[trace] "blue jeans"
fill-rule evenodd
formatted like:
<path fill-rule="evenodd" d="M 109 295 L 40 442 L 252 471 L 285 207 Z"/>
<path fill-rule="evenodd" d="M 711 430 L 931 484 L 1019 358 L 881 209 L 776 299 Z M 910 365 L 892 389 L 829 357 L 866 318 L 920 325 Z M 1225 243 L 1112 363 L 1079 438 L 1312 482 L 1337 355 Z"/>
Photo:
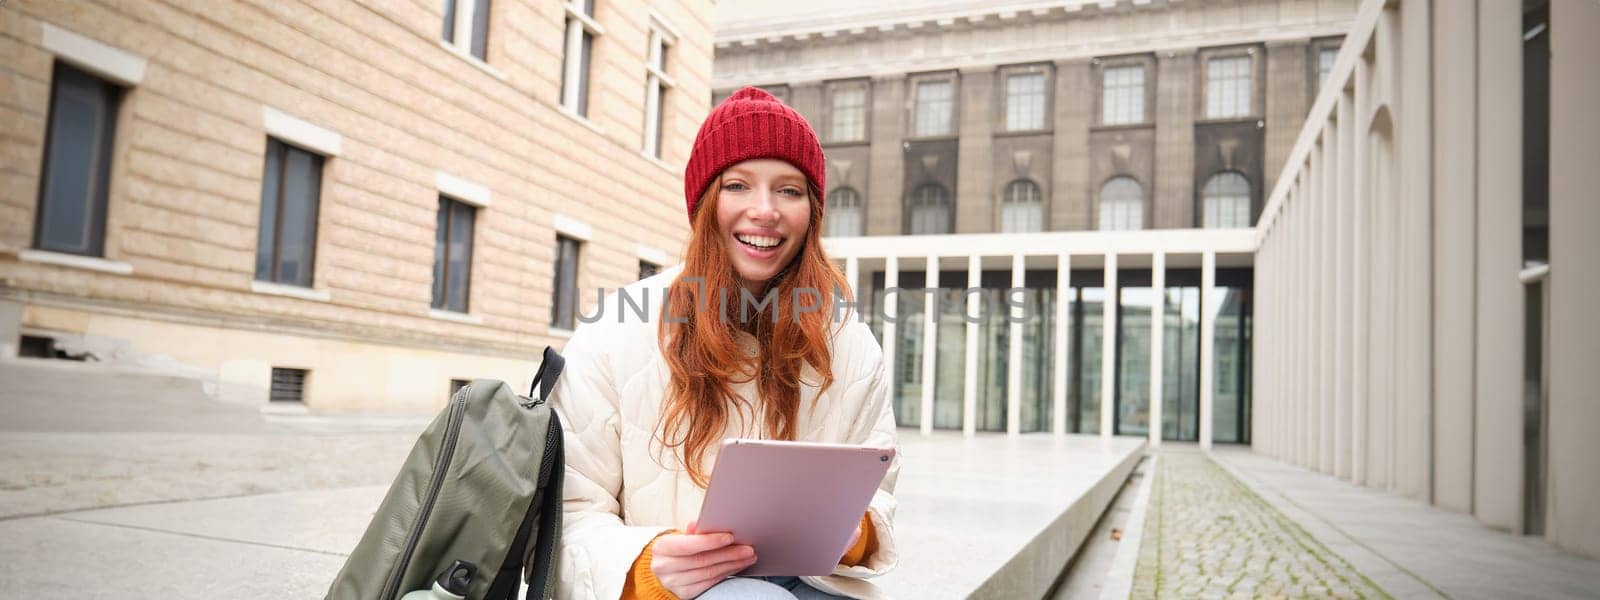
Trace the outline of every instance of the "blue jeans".
<path fill-rule="evenodd" d="M 805 583 L 797 577 L 789 576 L 759 576 L 755 577 L 735 577 L 724 580 L 697 597 L 703 600 L 833 600 L 845 598 L 818 590 Z"/>

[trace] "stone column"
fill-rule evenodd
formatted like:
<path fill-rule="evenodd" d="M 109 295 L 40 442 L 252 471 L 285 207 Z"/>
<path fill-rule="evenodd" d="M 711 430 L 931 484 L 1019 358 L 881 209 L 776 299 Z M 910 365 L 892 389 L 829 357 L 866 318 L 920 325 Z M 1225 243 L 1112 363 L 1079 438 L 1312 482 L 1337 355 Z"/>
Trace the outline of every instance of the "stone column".
<path fill-rule="evenodd" d="M 1054 336 L 1053 393 L 1052 431 L 1059 435 L 1067 433 L 1067 400 L 1069 382 L 1068 373 L 1068 341 L 1070 310 L 1069 295 L 1072 291 L 1070 284 L 1070 255 L 1064 252 L 1057 255 L 1057 274 Z"/>
<path fill-rule="evenodd" d="M 1008 330 L 1007 397 L 1007 433 L 1013 436 L 1020 432 L 1022 373 L 1022 343 L 1023 331 L 1022 320 L 1025 316 L 1023 308 L 1011 303 L 1016 301 L 1012 296 L 1016 291 L 1025 287 L 1025 267 L 1023 254 L 1012 254 L 1011 269 L 1011 289 L 1007 290 L 1006 297 L 1009 307 Z"/>
<path fill-rule="evenodd" d="M 885 374 L 888 379 L 888 393 L 891 406 L 897 403 L 898 399 L 896 385 L 899 380 L 896 369 L 897 323 L 899 294 L 895 289 L 898 285 L 898 258 L 890 255 L 886 260 L 884 282 L 886 292 L 882 314 L 884 320 L 882 345 Z"/>
<path fill-rule="evenodd" d="M 995 119 L 994 104 L 994 83 L 997 75 L 993 66 L 961 69 L 957 104 L 958 116 L 957 177 L 955 195 L 955 220 L 953 231 L 957 233 L 989 233 L 998 231 L 994 218 L 993 172 L 983 166 L 992 164 L 992 132 Z"/>
<path fill-rule="evenodd" d="M 933 429 L 935 392 L 937 383 L 936 372 L 937 367 L 939 308 L 938 304 L 939 272 L 939 260 L 937 256 L 928 256 L 924 287 L 933 291 L 926 295 L 923 343 L 921 389 L 921 432 L 925 435 L 931 434 Z"/>
<path fill-rule="evenodd" d="M 1093 90 L 1090 79 L 1091 68 L 1087 59 L 1056 61 L 1056 72 L 1053 107 L 1054 129 L 1051 172 L 1050 221 L 1047 225 L 1048 230 L 1094 230 L 1090 220 L 1090 192 L 1089 127 L 1092 122 Z"/>
<path fill-rule="evenodd" d="M 1194 166 L 1195 146 L 1194 127 L 1196 96 L 1194 71 L 1196 54 L 1194 48 L 1161 52 L 1157 56 L 1157 66 L 1154 78 L 1156 93 L 1154 120 L 1156 132 L 1154 189 L 1150 199 L 1152 206 L 1152 228 L 1188 228 L 1196 226 L 1194 211 Z"/>
<path fill-rule="evenodd" d="M 1104 291 L 1101 355 L 1101 379 L 1100 434 L 1102 438 L 1108 438 L 1113 435 L 1116 381 L 1115 360 L 1118 334 L 1116 324 L 1116 318 L 1120 300 L 1117 290 L 1117 254 L 1106 254 L 1104 260 L 1103 283 Z"/>
<path fill-rule="evenodd" d="M 1157 252 L 1152 255 L 1151 286 L 1155 298 L 1151 309 L 1150 378 L 1149 442 L 1152 447 L 1160 446 L 1162 440 L 1163 396 L 1163 369 L 1165 269 L 1165 253 Z"/>
<path fill-rule="evenodd" d="M 1215 276 L 1215 253 L 1207 250 L 1203 255 L 1202 263 L 1200 349 L 1199 443 L 1202 450 L 1209 450 L 1212 445 L 1213 395 L 1215 358 L 1213 347 L 1216 308 L 1214 304 L 1217 298 L 1214 290 Z"/>
<path fill-rule="evenodd" d="M 1305 40 L 1267 42 L 1266 52 L 1265 113 L 1266 114 L 1264 178 L 1260 196 L 1264 200 L 1271 193 L 1303 126 L 1313 98 L 1307 91 L 1308 67 L 1306 63 L 1309 50 Z"/>
<path fill-rule="evenodd" d="M 903 73 L 874 78 L 870 95 L 869 137 L 870 157 L 865 214 L 866 222 L 864 230 L 867 235 L 898 235 L 902 233 L 902 217 L 904 190 L 904 139 L 906 115 L 905 100 L 906 77 Z"/>
<path fill-rule="evenodd" d="M 978 361 L 979 320 L 982 314 L 980 295 L 964 294 L 966 310 L 963 416 L 963 433 L 969 437 L 975 435 Z M 980 257 L 973 255 L 968 257 L 967 289 L 981 288 L 981 266 Z"/>

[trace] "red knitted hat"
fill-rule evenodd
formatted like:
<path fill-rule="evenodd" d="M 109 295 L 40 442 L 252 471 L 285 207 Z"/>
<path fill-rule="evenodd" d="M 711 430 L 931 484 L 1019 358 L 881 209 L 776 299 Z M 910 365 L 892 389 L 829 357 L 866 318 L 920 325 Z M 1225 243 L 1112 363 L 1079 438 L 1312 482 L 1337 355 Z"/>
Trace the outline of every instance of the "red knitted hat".
<path fill-rule="evenodd" d="M 808 178 L 818 202 L 822 202 L 825 185 L 825 159 L 816 134 L 801 115 L 764 90 L 754 87 L 746 87 L 737 91 L 711 111 L 697 134 L 685 172 L 684 184 L 688 215 L 691 222 L 700 197 L 715 177 L 730 166 L 746 160 L 761 158 L 780 159 L 796 167 Z"/>

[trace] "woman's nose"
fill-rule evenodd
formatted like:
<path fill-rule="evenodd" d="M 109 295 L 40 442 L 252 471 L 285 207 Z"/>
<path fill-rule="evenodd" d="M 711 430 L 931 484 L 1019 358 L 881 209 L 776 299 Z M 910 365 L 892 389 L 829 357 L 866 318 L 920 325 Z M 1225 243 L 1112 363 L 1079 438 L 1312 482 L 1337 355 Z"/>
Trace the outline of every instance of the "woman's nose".
<path fill-rule="evenodd" d="M 751 206 L 749 212 L 750 216 L 754 219 L 776 219 L 778 214 L 776 200 L 775 191 L 767 189 L 758 192 L 755 196 L 755 201 Z"/>

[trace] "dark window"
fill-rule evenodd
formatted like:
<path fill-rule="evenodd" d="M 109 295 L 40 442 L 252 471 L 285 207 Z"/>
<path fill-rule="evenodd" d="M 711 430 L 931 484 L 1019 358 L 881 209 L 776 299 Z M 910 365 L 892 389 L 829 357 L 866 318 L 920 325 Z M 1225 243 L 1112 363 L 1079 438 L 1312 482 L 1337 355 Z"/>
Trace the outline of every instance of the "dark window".
<path fill-rule="evenodd" d="M 639 279 L 644 279 L 660 273 L 661 268 L 660 266 L 647 261 L 641 260 L 639 263 Z"/>
<path fill-rule="evenodd" d="M 487 46 L 488 24 L 491 4 L 490 0 L 477 0 L 478 4 L 474 16 L 472 25 L 473 37 L 470 53 L 481 60 L 486 60 L 487 54 Z"/>
<path fill-rule="evenodd" d="M 468 304 L 476 207 L 445 197 L 440 197 L 436 221 L 436 242 L 432 307 L 462 313 L 468 312 Z"/>
<path fill-rule="evenodd" d="M 569 89 L 575 88 L 575 99 L 567 108 L 581 116 L 587 116 L 587 104 L 590 86 L 589 76 L 594 34 L 586 28 L 581 20 L 570 15 L 566 21 L 567 42 L 563 45 L 564 49 L 571 48 L 572 36 L 579 36 L 576 71 L 570 71 L 571 57 L 564 58 L 563 65 L 561 99 L 566 104 Z M 585 3 L 585 14 L 592 18 L 593 10 L 592 3 Z"/>
<path fill-rule="evenodd" d="M 312 283 L 323 157 L 269 138 L 266 152 L 256 270 L 256 280 L 310 287 Z"/>
<path fill-rule="evenodd" d="M 457 0 L 445 0 L 443 11 L 442 38 L 444 41 L 454 43 L 455 25 L 457 18 Z"/>
<path fill-rule="evenodd" d="M 951 232 L 952 212 L 948 190 L 939 184 L 926 183 L 915 189 L 910 199 L 911 206 L 909 224 L 909 233 L 915 235 L 938 234 L 946 234 Z"/>
<path fill-rule="evenodd" d="M 587 116 L 587 102 L 589 97 L 590 81 L 590 66 L 592 55 L 593 35 L 586 31 L 582 35 L 578 84 L 578 100 L 575 109 L 580 115 Z"/>
<path fill-rule="evenodd" d="M 571 330 L 575 327 L 577 307 L 577 275 L 580 247 L 580 241 L 564 236 L 558 236 L 556 260 L 554 267 L 553 289 L 554 291 L 551 326 L 555 328 Z"/>
<path fill-rule="evenodd" d="M 55 63 L 36 224 L 34 245 L 37 249 L 91 256 L 103 256 L 107 198 L 117 113 L 122 94 L 121 88 L 61 63 Z"/>
<path fill-rule="evenodd" d="M 1017 179 L 1007 185 L 1002 206 L 1002 232 L 1038 232 L 1043 230 L 1043 216 L 1040 187 L 1034 182 L 1027 179 Z"/>
<path fill-rule="evenodd" d="M 308 371 L 303 369 L 279 368 L 274 367 L 271 373 L 271 379 L 270 402 L 302 402 L 304 386 Z"/>
<path fill-rule="evenodd" d="M 445 41 L 458 46 L 480 60 L 486 60 L 488 25 L 490 10 L 490 0 L 445 0 L 442 38 Z M 461 9 L 471 9 L 471 19 L 470 28 L 470 39 L 457 41 L 455 33 L 459 19 L 464 18 Z"/>
<path fill-rule="evenodd" d="M 828 237 L 850 237 L 863 235 L 863 214 L 861 197 L 857 191 L 848 187 L 835 188 L 828 196 L 824 235 Z"/>

